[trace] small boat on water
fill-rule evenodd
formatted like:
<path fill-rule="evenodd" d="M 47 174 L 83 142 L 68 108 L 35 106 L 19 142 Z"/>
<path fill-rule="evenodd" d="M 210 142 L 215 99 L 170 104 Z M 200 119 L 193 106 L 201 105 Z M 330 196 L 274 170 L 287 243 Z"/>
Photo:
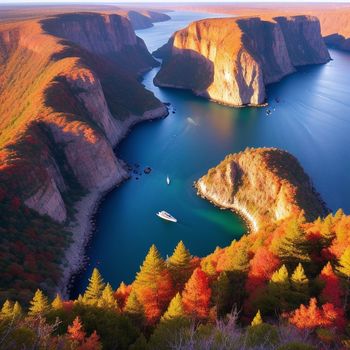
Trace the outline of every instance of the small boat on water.
<path fill-rule="evenodd" d="M 165 220 L 173 222 L 177 223 L 177 219 L 167 212 L 165 211 L 161 211 L 155 214 L 157 215 L 157 216 Z"/>
<path fill-rule="evenodd" d="M 170 180 L 169 176 L 167 176 L 166 181 L 168 185 L 170 184 Z"/>

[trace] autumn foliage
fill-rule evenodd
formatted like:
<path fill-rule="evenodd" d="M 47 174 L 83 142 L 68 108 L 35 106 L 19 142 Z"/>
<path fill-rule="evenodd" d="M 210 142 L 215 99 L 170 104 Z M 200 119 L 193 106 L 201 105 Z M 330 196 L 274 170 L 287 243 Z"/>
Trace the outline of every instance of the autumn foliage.
<path fill-rule="evenodd" d="M 207 276 L 200 268 L 196 268 L 188 281 L 185 286 L 184 290 L 182 294 L 182 302 L 186 313 L 195 319 L 204 319 L 208 318 L 209 314 L 210 302 L 211 294 L 211 290 L 209 286 L 209 280 Z"/>
<path fill-rule="evenodd" d="M 333 304 L 329 303 L 324 304 L 320 307 L 317 306 L 317 301 L 315 298 L 311 298 L 308 306 L 301 305 L 299 309 L 295 310 L 291 315 L 289 319 L 290 323 L 301 329 L 310 329 L 312 330 L 318 327 L 331 328 L 337 328 L 340 330 L 344 329 L 345 323 L 344 313 L 343 309 L 335 307 Z"/>

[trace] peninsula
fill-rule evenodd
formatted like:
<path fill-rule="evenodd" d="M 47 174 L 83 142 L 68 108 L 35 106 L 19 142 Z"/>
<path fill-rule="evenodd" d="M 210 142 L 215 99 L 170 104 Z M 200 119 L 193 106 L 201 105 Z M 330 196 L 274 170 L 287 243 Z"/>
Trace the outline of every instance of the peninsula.
<path fill-rule="evenodd" d="M 257 231 L 265 224 L 273 223 L 291 216 L 298 216 L 303 211 L 307 219 L 311 221 L 326 215 L 328 211 L 320 197 L 315 191 L 308 176 L 304 171 L 296 158 L 287 152 L 274 148 L 247 148 L 244 152 L 228 155 L 218 166 L 209 170 L 207 174 L 198 180 L 195 184 L 198 194 L 223 208 L 234 210 L 241 214 L 250 224 L 252 231 Z"/>

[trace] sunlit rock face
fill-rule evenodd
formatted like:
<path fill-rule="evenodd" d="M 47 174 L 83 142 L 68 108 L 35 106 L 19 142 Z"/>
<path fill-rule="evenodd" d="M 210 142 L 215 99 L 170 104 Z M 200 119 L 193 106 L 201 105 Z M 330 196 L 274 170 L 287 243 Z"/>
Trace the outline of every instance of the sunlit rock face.
<path fill-rule="evenodd" d="M 287 152 L 274 148 L 260 148 L 256 149 L 247 149 L 243 152 L 229 155 L 216 167 L 211 169 L 195 183 L 198 193 L 218 206 L 239 212 L 249 223 L 253 231 L 257 231 L 262 226 L 288 217 L 293 214 L 299 215 L 303 210 L 307 219 L 312 220 L 329 212 L 320 197 L 315 191 L 308 176 L 303 170 L 296 158 Z"/>
<path fill-rule="evenodd" d="M 259 105 L 265 102 L 266 96 L 265 85 L 274 82 L 295 71 L 295 67 L 303 65 L 325 63 L 331 58 L 321 36 L 319 22 L 315 17 L 305 16 L 295 16 L 293 17 L 279 17 L 263 20 L 257 17 L 213 19 L 206 19 L 192 23 L 186 28 L 175 33 L 166 45 L 155 52 L 156 57 L 163 58 L 162 68 L 154 79 L 155 84 L 159 86 L 179 88 L 191 90 L 197 95 L 211 99 L 218 102 L 234 106 L 251 105 Z"/>
<path fill-rule="evenodd" d="M 17 196 L 29 207 L 41 214 L 46 214 L 58 222 L 65 222 L 72 207 L 73 199 L 93 191 L 104 191 L 114 186 L 128 176 L 124 163 L 115 156 L 113 148 L 127 133 L 132 125 L 145 120 L 165 116 L 168 109 L 136 79 L 143 71 L 150 69 L 158 64 L 148 51 L 142 39 L 137 37 L 130 22 L 122 16 L 91 13 L 76 13 L 59 15 L 37 20 L 1 24 L 0 29 L 0 101 L 1 129 L 0 158 L 1 162 L 0 183 L 10 195 Z"/>

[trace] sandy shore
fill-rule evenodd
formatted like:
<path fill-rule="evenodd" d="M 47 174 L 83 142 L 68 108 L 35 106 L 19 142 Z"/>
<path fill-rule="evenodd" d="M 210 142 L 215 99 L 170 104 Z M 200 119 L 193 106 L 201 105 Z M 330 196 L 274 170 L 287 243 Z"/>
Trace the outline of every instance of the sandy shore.
<path fill-rule="evenodd" d="M 125 162 L 118 159 L 118 172 L 114 174 L 97 188 L 91 189 L 89 193 L 80 200 L 74 207 L 76 211 L 75 220 L 69 223 L 67 228 L 72 234 L 73 241 L 67 250 L 61 266 L 62 270 L 62 276 L 57 288 L 57 292 L 61 294 L 65 299 L 69 298 L 69 291 L 71 278 L 83 268 L 86 260 L 85 251 L 86 246 L 93 232 L 92 219 L 98 208 L 100 202 L 106 194 L 127 179 L 129 177 Z M 125 138 L 135 125 L 142 122 L 166 117 L 169 113 L 165 105 L 156 109 L 145 112 L 143 116 L 131 116 L 119 127 L 121 132 L 114 146 L 115 147 Z"/>

